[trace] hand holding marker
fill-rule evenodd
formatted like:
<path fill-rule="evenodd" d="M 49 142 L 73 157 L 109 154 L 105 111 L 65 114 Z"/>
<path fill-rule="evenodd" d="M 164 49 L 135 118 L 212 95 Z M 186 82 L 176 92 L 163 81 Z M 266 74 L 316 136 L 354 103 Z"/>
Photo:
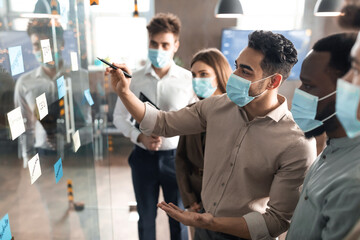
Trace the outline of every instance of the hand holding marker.
<path fill-rule="evenodd" d="M 119 68 L 115 66 L 104 59 L 102 59 L 98 57 L 97 57 L 98 59 L 112 68 L 116 70 Z M 126 72 L 124 71 L 122 71 L 127 78 L 132 78 L 132 76 Z"/>

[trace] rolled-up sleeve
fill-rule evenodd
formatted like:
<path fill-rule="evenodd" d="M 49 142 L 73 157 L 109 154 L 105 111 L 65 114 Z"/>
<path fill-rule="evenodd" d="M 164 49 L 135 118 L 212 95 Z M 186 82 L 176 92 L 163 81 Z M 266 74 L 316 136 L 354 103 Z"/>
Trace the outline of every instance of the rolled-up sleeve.
<path fill-rule="evenodd" d="M 272 183 L 269 198 L 268 207 L 265 213 L 261 214 L 257 212 L 252 212 L 244 216 L 252 239 L 273 239 L 289 229 L 290 221 L 298 201 L 300 194 L 300 187 L 303 183 L 307 170 L 316 157 L 315 141 L 304 141 L 303 139 L 290 147 L 279 156 L 279 162 L 280 166 L 275 175 Z"/>
<path fill-rule="evenodd" d="M 149 136 L 153 131 L 156 123 L 157 117 L 157 116 L 160 111 L 147 102 L 145 104 L 145 114 L 143 119 L 139 127 L 142 133 Z"/>
<path fill-rule="evenodd" d="M 145 114 L 143 119 L 140 125 L 140 129 L 144 134 L 149 135 L 154 134 L 159 136 L 170 137 L 181 135 L 185 135 L 199 133 L 205 131 L 206 127 L 206 123 L 204 114 L 206 106 L 202 103 L 206 102 L 204 100 L 195 104 L 190 107 L 186 107 L 177 111 L 172 111 L 168 112 L 160 111 L 156 109 L 148 103 L 145 104 Z"/>

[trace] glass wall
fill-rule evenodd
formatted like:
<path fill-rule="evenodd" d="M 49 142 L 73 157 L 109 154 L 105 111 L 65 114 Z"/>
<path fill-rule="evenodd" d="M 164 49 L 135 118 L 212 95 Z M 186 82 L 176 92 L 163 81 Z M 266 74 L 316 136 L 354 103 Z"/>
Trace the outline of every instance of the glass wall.
<path fill-rule="evenodd" d="M 99 211 L 99 200 L 106 204 L 109 209 L 110 191 L 105 187 L 109 185 L 109 179 L 102 180 L 103 190 L 99 198 L 96 174 L 96 161 L 102 161 L 102 165 L 108 168 L 107 157 L 107 136 L 101 133 L 107 126 L 103 74 L 102 70 L 92 76 L 96 84 L 90 84 L 89 78 L 87 44 L 85 28 L 85 6 L 88 2 L 72 0 L 0 0 L 0 162 L 0 239 L 7 239 L 9 232 L 16 239 L 112 239 L 112 219 L 110 214 Z"/>

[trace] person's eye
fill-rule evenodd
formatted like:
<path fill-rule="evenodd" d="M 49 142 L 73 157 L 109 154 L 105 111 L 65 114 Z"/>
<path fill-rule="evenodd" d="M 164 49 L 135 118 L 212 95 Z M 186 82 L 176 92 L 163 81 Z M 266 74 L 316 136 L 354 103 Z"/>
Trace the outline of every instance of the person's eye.
<path fill-rule="evenodd" d="M 242 72 L 241 70 L 242 74 L 247 75 L 249 74 L 246 70 L 242 69 Z"/>
<path fill-rule="evenodd" d="M 307 84 L 303 84 L 304 89 L 309 90 L 313 87 L 312 86 Z"/>
<path fill-rule="evenodd" d="M 207 73 L 201 73 L 200 76 L 202 77 L 206 77 L 207 75 Z"/>

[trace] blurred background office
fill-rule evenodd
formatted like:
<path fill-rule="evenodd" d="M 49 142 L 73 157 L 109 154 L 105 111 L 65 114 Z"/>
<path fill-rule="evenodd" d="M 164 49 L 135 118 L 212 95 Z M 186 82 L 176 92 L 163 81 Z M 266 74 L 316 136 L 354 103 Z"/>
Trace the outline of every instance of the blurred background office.
<path fill-rule="evenodd" d="M 136 205 L 127 158 L 133 146 L 131 142 L 122 136 L 112 123 L 113 111 L 117 96 L 111 89 L 109 79 L 103 75 L 105 67 L 96 57 L 104 58 L 112 62 L 124 62 L 135 71 L 147 63 L 148 39 L 146 26 L 151 18 L 158 12 L 170 12 L 181 18 L 182 28 L 180 36 L 181 45 L 174 59 L 177 64 L 189 69 L 192 56 L 200 49 L 214 47 L 222 51 L 233 69 L 235 59 L 247 43 L 247 36 L 252 30 L 263 29 L 281 33 L 294 42 L 299 54 L 299 61 L 295 66 L 289 78 L 280 88 L 280 93 L 287 97 L 290 107 L 294 89 L 300 85 L 299 76 L 302 61 L 310 48 L 318 39 L 334 33 L 345 32 L 337 25 L 336 16 L 345 0 L 331 1 L 334 8 L 327 16 L 315 16 L 314 12 L 324 0 L 185 0 L 179 1 L 157 0 L 15 0 L 0 0 L 0 181 L 0 225 L 8 218 L 12 236 L 16 239 L 137 239 L 137 219 Z M 48 102 L 50 111 L 59 111 L 53 120 L 57 142 L 49 161 L 40 155 L 41 175 L 32 185 L 31 178 L 35 170 L 24 164 L 19 137 L 14 138 L 7 114 L 14 109 L 14 89 L 19 78 L 46 64 L 42 51 L 42 61 L 37 61 L 32 42 L 27 30 L 29 20 L 38 18 L 48 19 L 49 27 L 54 30 L 49 38 L 56 73 L 64 66 L 55 60 L 57 51 L 67 67 L 64 73 L 65 95 L 59 95 L 55 105 Z M 170 239 L 166 215 L 158 210 L 157 239 Z M 64 45 L 55 50 L 57 35 L 56 28 L 59 24 L 63 29 Z M 237 13 L 220 14 L 228 6 Z M 63 176 L 59 180 L 59 165 L 53 165 L 60 160 Z M 81 109 L 92 110 L 86 117 Z M 38 108 L 33 105 L 34 115 Z"/>

